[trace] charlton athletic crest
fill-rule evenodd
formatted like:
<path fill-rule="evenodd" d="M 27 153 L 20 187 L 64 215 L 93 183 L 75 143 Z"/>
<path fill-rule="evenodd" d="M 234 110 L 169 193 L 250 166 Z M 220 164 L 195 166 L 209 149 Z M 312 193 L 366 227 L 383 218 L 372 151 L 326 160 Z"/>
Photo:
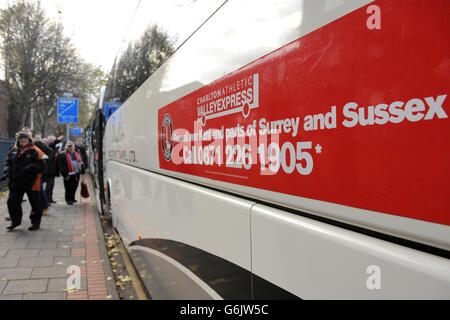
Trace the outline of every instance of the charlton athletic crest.
<path fill-rule="evenodd" d="M 168 161 L 170 161 L 173 147 L 172 139 L 173 127 L 171 118 L 169 114 L 165 114 L 163 122 L 162 125 L 161 140 L 161 144 L 163 152 L 164 158 Z"/>

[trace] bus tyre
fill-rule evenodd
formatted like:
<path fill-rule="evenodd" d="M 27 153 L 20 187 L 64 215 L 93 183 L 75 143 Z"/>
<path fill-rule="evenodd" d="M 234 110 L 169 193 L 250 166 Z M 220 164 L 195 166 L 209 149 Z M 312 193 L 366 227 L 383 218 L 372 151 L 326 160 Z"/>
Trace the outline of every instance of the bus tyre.
<path fill-rule="evenodd" d="M 105 194 L 105 204 L 103 210 L 103 214 L 108 217 L 110 217 L 112 213 L 112 207 L 110 193 L 109 188 L 108 188 Z"/>

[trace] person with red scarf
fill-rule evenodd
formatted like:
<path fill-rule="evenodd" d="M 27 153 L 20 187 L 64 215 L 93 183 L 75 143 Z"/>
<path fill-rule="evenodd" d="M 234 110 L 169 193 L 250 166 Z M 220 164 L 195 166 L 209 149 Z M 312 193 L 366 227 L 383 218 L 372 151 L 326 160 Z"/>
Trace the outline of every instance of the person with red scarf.
<path fill-rule="evenodd" d="M 65 194 L 65 200 L 67 204 L 71 205 L 75 202 L 77 202 L 75 199 L 76 190 L 77 190 L 80 178 L 80 174 L 84 174 L 84 165 L 80 155 L 75 149 L 74 143 L 68 140 L 65 151 L 58 154 L 57 159 L 57 176 L 62 175 L 64 180 Z"/>

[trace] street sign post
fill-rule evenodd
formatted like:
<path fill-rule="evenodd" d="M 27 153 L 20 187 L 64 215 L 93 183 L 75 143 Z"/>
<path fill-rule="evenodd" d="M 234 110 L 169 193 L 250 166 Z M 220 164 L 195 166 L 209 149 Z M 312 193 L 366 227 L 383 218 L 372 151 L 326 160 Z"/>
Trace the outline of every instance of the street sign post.
<path fill-rule="evenodd" d="M 76 98 L 58 98 L 58 104 L 57 102 L 58 110 L 58 123 L 78 123 L 78 108 L 79 100 Z"/>
<path fill-rule="evenodd" d="M 70 140 L 69 139 L 69 123 L 78 123 L 78 106 L 79 102 L 77 98 L 72 98 L 67 94 L 63 94 L 66 96 L 63 98 L 57 98 L 57 107 L 58 115 L 57 117 L 58 123 L 66 123 L 66 141 Z"/>
<path fill-rule="evenodd" d="M 71 136 L 81 136 L 82 134 L 82 128 L 80 127 L 72 127 L 71 130 Z"/>

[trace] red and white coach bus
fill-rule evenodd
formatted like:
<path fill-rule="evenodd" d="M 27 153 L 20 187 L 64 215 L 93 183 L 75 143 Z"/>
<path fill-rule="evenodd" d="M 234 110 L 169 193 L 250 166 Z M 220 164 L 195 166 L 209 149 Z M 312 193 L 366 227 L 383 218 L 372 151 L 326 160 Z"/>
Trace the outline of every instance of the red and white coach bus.
<path fill-rule="evenodd" d="M 130 40 L 139 35 L 138 26 L 152 21 L 152 13 L 166 19 L 158 22 L 174 49 L 161 58 L 161 66 L 135 90 L 122 98 L 123 104 L 107 121 L 103 138 L 103 179 L 107 209 L 153 299 L 450 299 L 450 28 L 448 0 L 300 0 L 280 1 L 242 0 L 198 1 L 174 5 L 168 16 L 165 7 L 149 2 L 140 2 L 128 33 Z M 113 84 L 122 74 L 117 59 L 105 95 L 105 101 L 121 95 Z M 121 50 L 132 57 L 132 45 Z"/>

